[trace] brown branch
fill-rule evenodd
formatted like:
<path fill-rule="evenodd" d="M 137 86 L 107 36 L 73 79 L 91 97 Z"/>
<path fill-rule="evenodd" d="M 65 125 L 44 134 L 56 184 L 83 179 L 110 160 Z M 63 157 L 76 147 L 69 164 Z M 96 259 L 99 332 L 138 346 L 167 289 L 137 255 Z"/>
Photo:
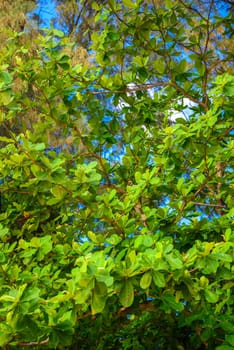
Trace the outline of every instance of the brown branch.
<path fill-rule="evenodd" d="M 144 228 L 145 226 L 148 230 L 149 228 L 147 223 L 147 219 L 146 216 L 143 212 L 142 210 L 142 206 L 139 200 L 138 201 L 134 207 L 136 213 L 139 214 L 140 218 L 140 220 L 142 221 Z"/>
<path fill-rule="evenodd" d="M 193 47 L 194 46 L 185 46 L 187 45 L 185 44 L 190 45 L 192 44 L 180 42 L 176 40 L 176 37 L 175 40 L 177 44 L 177 45 L 181 46 L 186 50 L 190 51 L 199 56 L 200 53 L 196 51 Z"/>
<path fill-rule="evenodd" d="M 49 337 L 44 340 L 39 342 L 34 341 L 30 342 L 22 342 L 17 345 L 20 347 L 28 347 L 35 346 L 44 345 L 48 343 L 49 341 Z"/>
<path fill-rule="evenodd" d="M 194 205 L 203 206 L 211 207 L 220 208 L 225 208 L 225 205 L 221 204 L 204 203 L 199 203 L 195 202 L 193 203 Z"/>
<path fill-rule="evenodd" d="M 217 190 L 217 194 L 220 195 L 222 188 L 222 183 L 221 181 L 223 173 L 222 166 L 221 162 L 219 161 L 218 160 L 217 167 L 217 173 L 219 180 L 218 179 Z M 222 198 L 219 198 L 219 202 L 220 208 L 225 207 L 224 205 L 223 207 L 223 203 Z M 220 211 L 220 214 L 223 215 L 223 211 Z"/>
<path fill-rule="evenodd" d="M 199 16 L 200 16 L 201 19 L 205 20 L 205 18 L 201 13 L 200 11 L 199 11 L 195 8 L 189 5 L 187 5 L 185 1 L 181 0 L 178 1 L 185 7 L 185 8 L 194 12 Z"/>
<path fill-rule="evenodd" d="M 219 140 L 223 138 L 229 134 L 230 132 L 234 130 L 234 126 L 232 126 L 226 130 L 223 134 L 218 137 L 218 141 Z"/>
<path fill-rule="evenodd" d="M 174 80 L 174 79 L 170 66 L 171 59 L 170 55 L 169 57 L 164 57 L 166 65 L 166 66 L 168 70 L 170 78 L 170 83 L 169 81 L 167 85 L 173 87 L 185 97 L 197 104 L 200 105 L 205 108 L 206 112 L 208 109 L 207 105 L 203 102 L 200 101 L 192 96 L 185 90 L 177 84 Z M 164 44 L 164 49 L 166 52 L 167 48 L 167 42 L 162 29 L 158 30 L 160 31 Z M 182 1 L 181 1 L 182 3 L 184 2 Z"/>
<path fill-rule="evenodd" d="M 214 1 L 212 0 L 210 3 L 208 14 L 206 21 L 206 39 L 204 48 L 203 52 L 203 56 L 205 55 L 207 51 L 208 45 L 210 38 L 210 16 L 213 4 Z"/>
<path fill-rule="evenodd" d="M 87 4 L 87 0 L 85 0 L 83 5 L 80 11 L 77 16 L 77 17 L 74 21 L 74 27 L 77 27 L 79 23 L 79 21 L 81 17 L 82 13 L 85 8 L 85 7 Z M 74 28 L 71 30 L 74 31 Z"/>
<path fill-rule="evenodd" d="M 182 205 L 180 209 L 181 215 L 176 219 L 179 220 L 180 220 L 182 213 L 187 204 L 193 201 L 204 188 L 207 187 L 207 183 L 212 177 L 216 175 L 216 171 L 215 173 L 213 173 L 208 176 L 207 177 L 205 183 L 201 184 L 201 185 L 198 189 L 193 195 L 192 197 L 187 199 L 188 198 L 184 198 Z M 200 204 L 204 205 L 201 203 L 200 203 Z M 195 204 L 194 201 L 193 203 Z M 206 203 L 205 206 L 207 205 Z"/>
<path fill-rule="evenodd" d="M 218 59 L 217 61 L 212 64 L 207 68 L 208 72 L 212 72 L 218 65 L 225 62 L 229 62 L 231 60 L 227 58 L 222 58 L 224 59 Z"/>
<path fill-rule="evenodd" d="M 80 319 L 86 318 L 90 316 L 91 316 L 93 315 L 89 312 L 86 313 L 78 317 L 77 316 L 77 320 L 82 320 Z"/>
<path fill-rule="evenodd" d="M 124 21 L 114 9 L 111 3 L 111 1 L 108 1 L 108 5 L 109 5 L 113 13 L 119 21 L 129 28 L 132 27 Z"/>
<path fill-rule="evenodd" d="M 124 238 L 124 231 L 119 225 L 117 222 L 117 221 L 110 219 L 106 216 L 102 216 L 102 219 L 106 221 L 106 222 L 110 224 L 115 228 L 117 233 L 122 237 L 120 238 Z"/>
<path fill-rule="evenodd" d="M 108 172 L 106 170 L 105 166 L 104 166 L 102 157 L 97 155 L 94 153 L 93 152 L 93 157 L 98 160 L 99 163 L 102 170 L 104 176 L 106 180 L 108 185 L 111 185 L 111 180 L 110 180 Z"/>
<path fill-rule="evenodd" d="M 125 307 L 121 307 L 113 316 L 114 318 L 118 317 L 122 317 L 132 312 L 137 311 L 153 311 L 155 307 L 152 301 L 147 301 L 143 303 L 140 303 L 136 308 L 135 306 L 126 308 Z"/>
<path fill-rule="evenodd" d="M 10 277 L 7 273 L 3 268 L 1 264 L 0 267 L 0 273 L 2 273 L 5 278 L 9 281 L 11 282 L 11 281 Z"/>
<path fill-rule="evenodd" d="M 87 93 L 94 95 L 103 94 L 114 93 L 118 94 L 122 94 L 128 92 L 133 92 L 147 90 L 156 87 L 162 86 L 166 86 L 171 85 L 167 82 L 160 82 L 158 83 L 144 84 L 137 86 L 133 88 L 126 87 L 124 90 L 109 90 L 91 91 L 87 91 Z"/>
<path fill-rule="evenodd" d="M 206 103 L 200 101 L 192 96 L 188 93 L 176 83 L 173 81 L 172 81 L 167 85 L 170 85 L 174 87 L 175 89 L 181 93 L 186 97 L 195 103 L 203 107 L 204 107 L 205 111 L 209 110 L 208 109 L 208 107 Z"/>
<path fill-rule="evenodd" d="M 31 195 L 34 193 L 30 191 L 19 190 L 15 189 L 7 188 L 8 189 L 4 189 L 3 188 L 2 193 L 9 192 L 24 194 L 28 194 Z"/>
<path fill-rule="evenodd" d="M 78 128 L 76 126 L 75 130 L 77 133 L 79 138 L 80 138 L 82 145 L 83 143 L 84 148 L 88 150 L 89 151 L 91 156 L 93 156 L 94 159 L 97 159 L 102 170 L 103 175 L 105 178 L 109 186 L 110 184 L 111 186 L 111 181 L 109 177 L 108 172 L 106 170 L 105 166 L 104 166 L 102 157 L 99 156 L 94 152 L 88 148 L 83 137 L 83 136 Z"/>
<path fill-rule="evenodd" d="M 118 193 L 122 194 L 126 194 L 126 191 L 114 184 L 103 184 L 105 185 L 100 185 L 98 189 L 100 192 L 101 194 L 101 191 L 109 188 L 111 189 L 115 189 L 117 192 Z"/>
<path fill-rule="evenodd" d="M 213 0 L 212 0 L 210 4 L 209 9 L 208 16 L 206 22 L 206 38 L 203 52 L 202 53 L 202 58 L 204 65 L 205 69 L 203 82 L 202 84 L 204 96 L 204 101 L 206 105 L 207 107 L 208 105 L 209 100 L 207 92 L 208 78 L 208 72 L 207 63 L 205 59 L 205 57 L 207 52 L 208 46 L 210 39 L 210 16 L 213 4 Z"/>

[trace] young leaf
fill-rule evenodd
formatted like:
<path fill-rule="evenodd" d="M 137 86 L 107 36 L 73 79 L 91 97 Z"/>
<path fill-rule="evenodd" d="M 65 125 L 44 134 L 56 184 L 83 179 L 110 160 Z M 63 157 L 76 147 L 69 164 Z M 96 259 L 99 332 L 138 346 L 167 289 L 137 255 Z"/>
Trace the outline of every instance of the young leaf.
<path fill-rule="evenodd" d="M 131 280 L 127 279 L 123 282 L 123 285 L 120 291 L 119 298 L 121 304 L 125 307 L 130 307 L 132 304 L 134 300 L 134 288 L 132 283 Z"/>
<path fill-rule="evenodd" d="M 123 4 L 128 7 L 131 8 L 136 8 L 137 6 L 137 4 L 132 0 L 123 0 Z"/>
<path fill-rule="evenodd" d="M 148 272 L 144 273 L 141 278 L 140 282 L 140 286 L 142 289 L 146 289 L 150 287 L 152 280 L 152 274 L 149 270 Z"/>

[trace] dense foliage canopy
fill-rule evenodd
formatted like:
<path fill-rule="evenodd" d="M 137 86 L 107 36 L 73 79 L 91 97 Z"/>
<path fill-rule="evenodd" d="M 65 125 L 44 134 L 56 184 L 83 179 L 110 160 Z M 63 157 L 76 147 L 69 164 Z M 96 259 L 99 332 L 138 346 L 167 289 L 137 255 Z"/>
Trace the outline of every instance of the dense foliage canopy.
<path fill-rule="evenodd" d="M 35 348 L 62 349 L 135 349 L 172 349 L 185 350 L 189 349 L 232 350 L 234 342 L 233 295 L 233 162 L 233 102 L 234 90 L 232 40 L 232 13 L 228 4 L 221 9 L 215 6 L 216 1 L 201 2 L 196 8 L 191 1 L 118 1 L 110 0 L 102 3 L 91 1 L 89 12 L 93 9 L 96 26 L 92 30 L 85 60 L 72 57 L 73 50 L 79 50 L 79 42 L 71 43 L 69 38 L 59 29 L 48 29 L 35 35 L 33 45 L 27 32 L 7 32 L 8 37 L 0 51 L 0 191 L 1 195 L 0 218 L 0 345 L 3 349 Z"/>

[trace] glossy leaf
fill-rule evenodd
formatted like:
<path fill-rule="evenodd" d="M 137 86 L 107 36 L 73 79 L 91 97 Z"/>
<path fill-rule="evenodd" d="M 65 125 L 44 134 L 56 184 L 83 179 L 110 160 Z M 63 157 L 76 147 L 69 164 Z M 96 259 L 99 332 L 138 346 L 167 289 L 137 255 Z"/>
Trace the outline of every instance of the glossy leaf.
<path fill-rule="evenodd" d="M 119 298 L 121 304 L 125 307 L 130 307 L 132 304 L 134 300 L 134 288 L 132 283 L 131 280 L 126 279 L 123 283 L 123 284 L 120 291 Z"/>

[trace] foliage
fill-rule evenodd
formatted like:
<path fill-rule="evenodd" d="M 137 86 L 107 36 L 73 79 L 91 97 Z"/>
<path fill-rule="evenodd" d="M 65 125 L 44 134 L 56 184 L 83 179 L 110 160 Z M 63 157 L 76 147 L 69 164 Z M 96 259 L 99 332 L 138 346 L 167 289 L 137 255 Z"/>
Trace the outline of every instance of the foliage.
<path fill-rule="evenodd" d="M 2 0 L 0 6 L 0 22 L 2 30 L 0 31 L 4 32 L 4 29 L 11 29 L 17 31 L 23 31 L 25 27 L 27 21 L 26 14 L 27 13 L 33 10 L 36 4 L 35 0 L 26 1 L 22 0 L 14 0 L 10 1 Z"/>
<path fill-rule="evenodd" d="M 229 72 L 216 76 L 214 69 L 224 62 L 231 67 L 231 54 L 209 44 L 210 32 L 222 25 L 229 36 L 230 14 L 223 18 L 211 14 L 197 23 L 193 11 L 179 2 L 169 1 L 156 12 L 153 6 L 137 1 L 124 1 L 120 4 L 110 0 L 107 7 L 92 3 L 100 10 L 97 20 L 105 23 L 104 29 L 92 35 L 92 46 L 96 60 L 93 65 L 73 64 L 69 55 L 63 52 L 69 44 L 63 33 L 55 29 L 37 37 L 37 49 L 33 56 L 27 44 L 23 46 L 17 33 L 9 39 L 7 48 L 0 52 L 0 85 L 1 123 L 5 126 L 18 115 L 36 114 L 38 122 L 17 132 L 9 129 L 6 136 L 1 136 L 0 169 L 1 210 L 0 217 L 0 346 L 4 349 L 16 349 L 26 347 L 97 349 L 205 349 L 230 350 L 233 343 L 233 233 L 233 166 L 231 160 L 233 156 L 233 109 L 234 79 Z M 175 111 L 185 111 L 187 118 L 178 118 L 172 123 L 172 116 Z M 56 133 L 63 142 L 55 146 L 50 137 Z M 189 111 L 184 99 L 194 102 Z M 33 96 L 27 95 L 32 88 Z"/>
<path fill-rule="evenodd" d="M 101 7 L 109 2 L 105 0 L 99 0 L 95 1 L 89 0 L 82 1 L 72 0 L 55 0 L 56 12 L 56 16 L 54 16 L 53 20 L 55 24 L 59 24 L 60 28 L 64 30 L 64 32 L 76 42 L 80 44 L 84 47 L 88 46 L 91 40 L 91 33 L 103 27 L 103 23 L 94 19 L 99 12 L 99 6 Z"/>
<path fill-rule="evenodd" d="M 1 52 L 8 57 L 8 69 L 14 69 L 15 61 L 14 50 L 21 50 L 21 45 L 23 51 L 27 52 L 28 56 L 36 56 L 38 51 L 40 51 L 39 42 L 37 38 L 42 32 L 40 28 L 46 25 L 40 16 L 40 8 L 37 12 L 35 7 L 39 6 L 43 7 L 40 1 L 16 0 L 14 1 L 2 1 L 0 5 L 0 26 L 3 28 L 0 34 L 1 44 L 2 42 Z M 4 136 L 9 137 L 9 133 L 12 131 L 16 134 L 18 134 L 26 128 L 32 130 L 32 125 L 38 122 L 37 110 L 31 108 L 26 111 L 25 109 L 21 115 L 20 111 L 9 120 L 2 121 L 2 126 L 0 130 L 0 136 Z M 72 43 L 71 42 L 71 37 L 68 35 L 66 44 L 63 48 L 63 55 L 69 55 L 72 64 L 83 64 L 90 65 L 90 60 L 87 51 L 83 48 Z M 23 90 L 25 96 L 27 95 L 28 99 L 33 100 L 38 99 L 38 92 L 34 86 L 31 86 L 29 81 L 26 83 L 16 76 L 15 79 L 14 89 Z M 59 130 L 57 132 L 49 135 L 51 145 L 59 147 L 63 143 L 63 139 L 61 136 Z M 15 32 L 17 32 L 17 39 L 14 43 L 14 49 L 12 45 L 7 45 L 12 35 L 13 37 Z M 10 54 L 6 52 L 10 49 Z M 0 140 L 0 147 L 2 144 Z"/>
<path fill-rule="evenodd" d="M 25 31 L 26 34 L 32 38 L 35 34 L 35 29 L 36 29 L 33 25 L 33 21 L 27 15 L 31 13 L 35 9 L 36 5 L 36 0 L 11 0 L 13 1 L 2 0 L 0 3 L 0 24 L 1 30 L 0 34 L 1 46 L 1 50 L 3 49 L 7 42 L 9 38 L 9 31 L 21 32 Z"/>

